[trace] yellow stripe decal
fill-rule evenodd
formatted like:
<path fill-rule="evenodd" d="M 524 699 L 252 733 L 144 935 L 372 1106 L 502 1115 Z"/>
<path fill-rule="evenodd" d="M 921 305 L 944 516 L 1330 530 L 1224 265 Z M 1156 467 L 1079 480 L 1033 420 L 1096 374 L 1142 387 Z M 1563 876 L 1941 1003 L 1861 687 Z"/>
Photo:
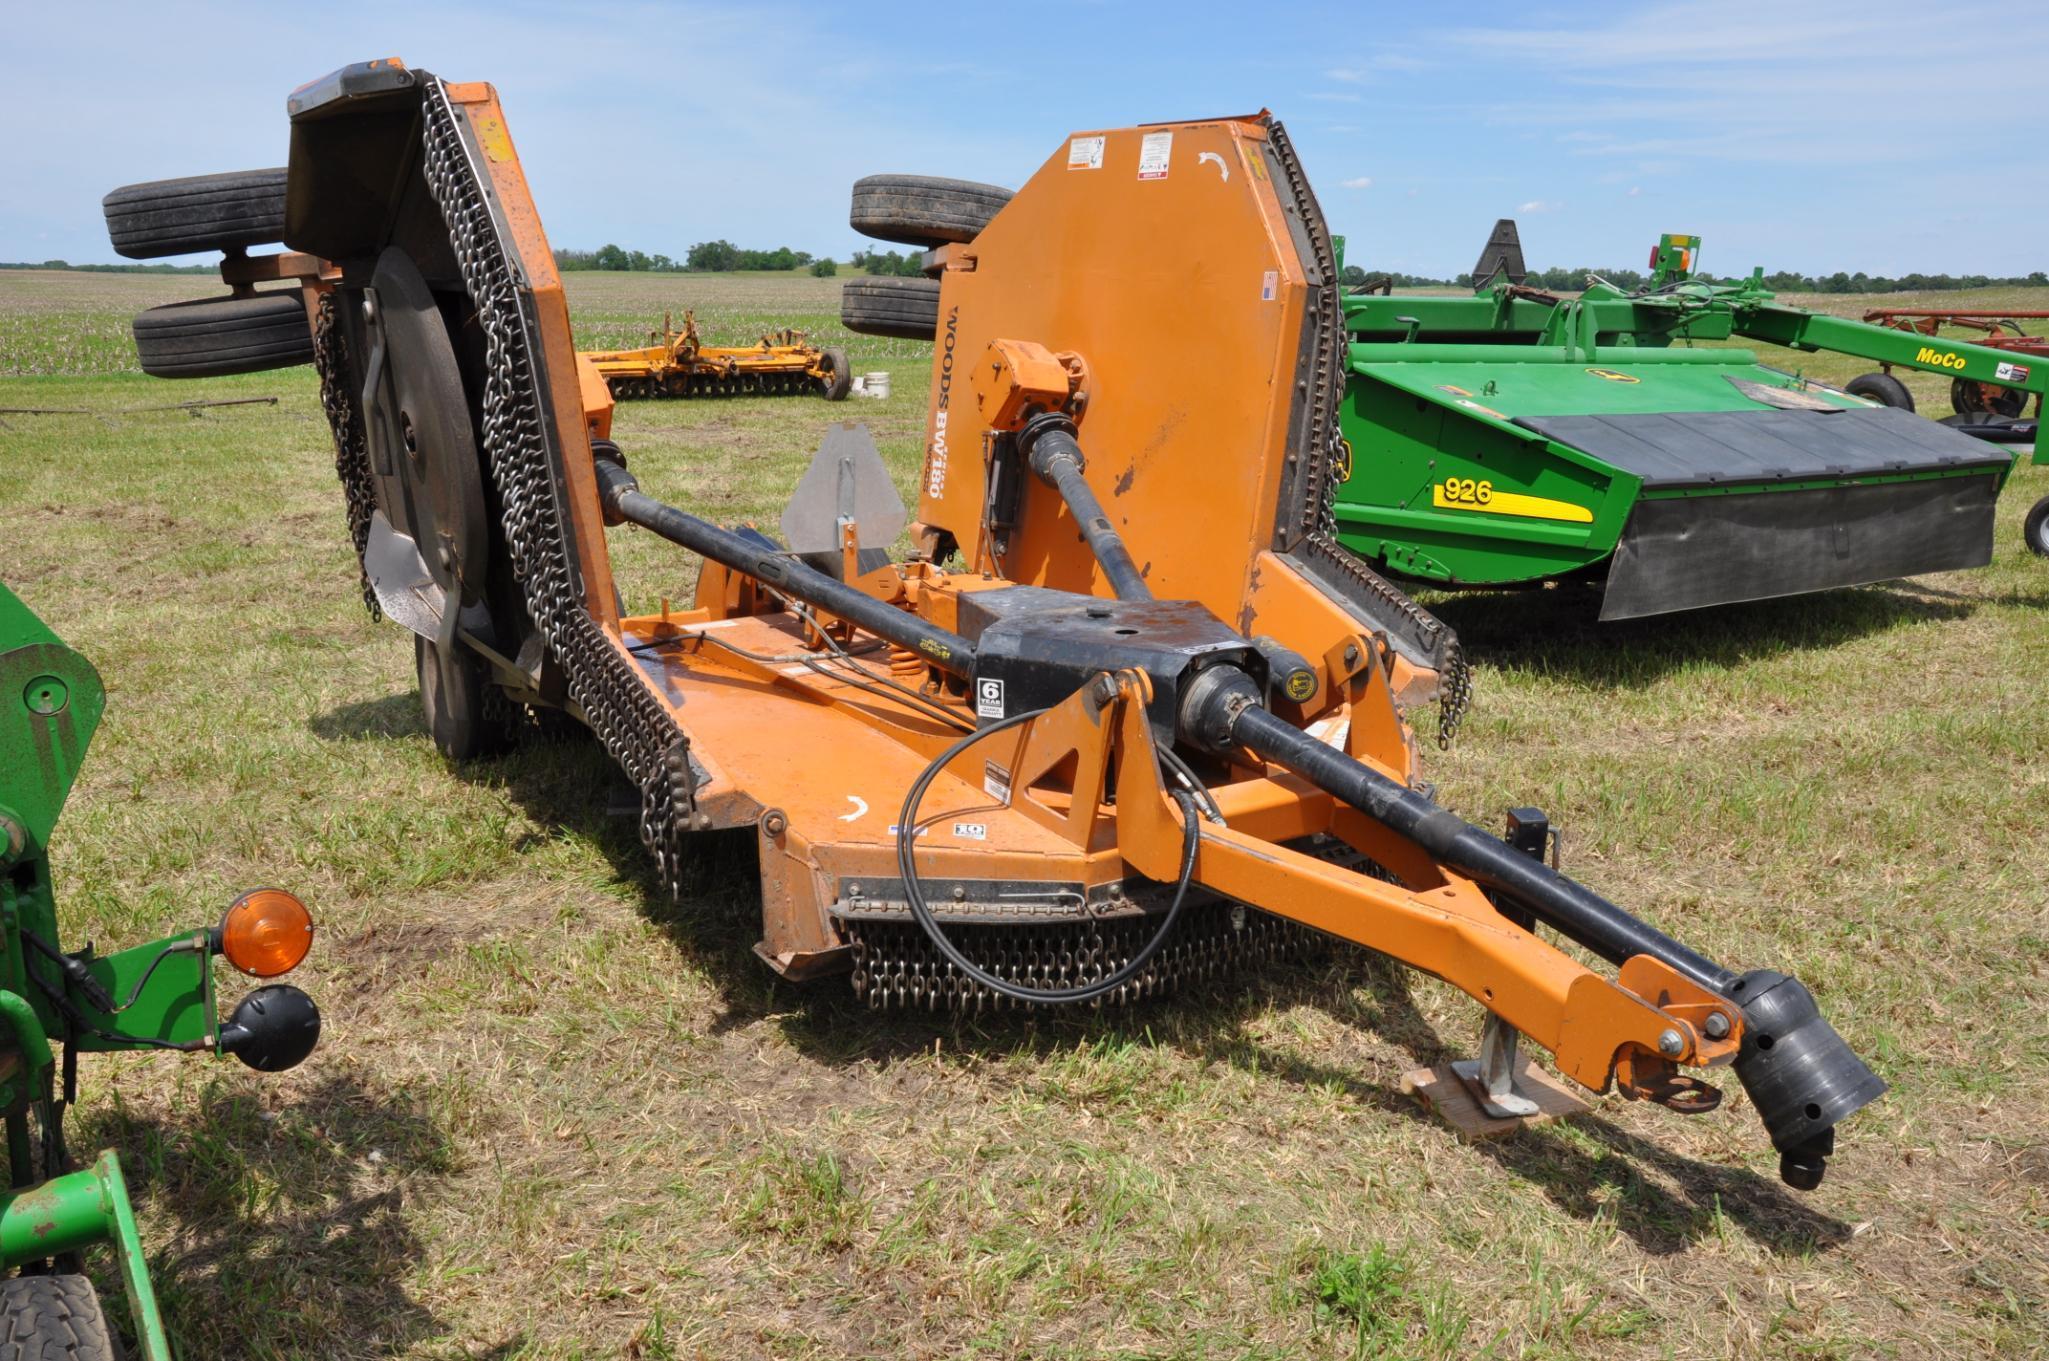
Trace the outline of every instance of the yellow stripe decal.
<path fill-rule="evenodd" d="M 1495 490 L 1490 482 L 1455 478 L 1451 483 L 1435 483 L 1432 488 L 1432 503 L 1435 508 L 1485 512 L 1576 523 L 1592 523 L 1594 517 L 1591 509 L 1575 504 L 1553 499 Z"/>

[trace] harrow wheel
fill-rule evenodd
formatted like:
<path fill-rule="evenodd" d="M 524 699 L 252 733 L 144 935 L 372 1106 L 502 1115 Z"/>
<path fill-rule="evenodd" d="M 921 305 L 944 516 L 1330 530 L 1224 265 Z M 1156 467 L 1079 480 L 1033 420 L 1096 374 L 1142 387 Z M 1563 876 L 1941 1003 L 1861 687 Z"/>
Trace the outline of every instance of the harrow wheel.
<path fill-rule="evenodd" d="M 145 374 L 166 378 L 215 377 L 293 367 L 314 362 L 313 340 L 299 289 L 260 291 L 249 296 L 194 300 L 157 306 L 139 314 L 131 325 L 138 358 Z"/>
<path fill-rule="evenodd" d="M 124 1354 L 106 1319 L 91 1280 L 79 1274 L 23 1275 L 0 1282 L 0 1361 L 120 1361 Z"/>
<path fill-rule="evenodd" d="M 841 320 L 848 330 L 861 334 L 920 340 L 934 340 L 938 329 L 940 282 L 934 279 L 881 277 L 851 280 L 843 288 L 841 300 Z"/>
<path fill-rule="evenodd" d="M 826 348 L 821 353 L 821 365 L 826 371 L 824 376 L 819 380 L 823 395 L 827 401 L 839 401 L 845 399 L 851 390 L 852 376 L 850 361 L 844 349 L 836 348 Z"/>
<path fill-rule="evenodd" d="M 125 258 L 146 259 L 217 250 L 231 252 L 250 246 L 281 242 L 283 236 L 287 171 L 280 167 L 133 184 L 115 189 L 103 198 L 103 211 L 112 247 Z"/>
<path fill-rule="evenodd" d="M 912 175 L 874 175 L 854 183 L 849 223 L 854 229 L 872 238 L 930 249 L 946 243 L 971 241 L 1014 195 L 1000 186 L 962 180 Z"/>

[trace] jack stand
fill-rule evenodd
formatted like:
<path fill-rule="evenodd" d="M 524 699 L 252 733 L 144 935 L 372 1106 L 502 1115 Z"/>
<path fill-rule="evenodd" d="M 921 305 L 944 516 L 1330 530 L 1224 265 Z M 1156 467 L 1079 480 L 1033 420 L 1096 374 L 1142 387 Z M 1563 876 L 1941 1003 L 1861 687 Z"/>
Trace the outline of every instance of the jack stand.
<path fill-rule="evenodd" d="M 1490 1012 L 1483 1035 L 1480 1057 L 1411 1071 L 1402 1078 L 1402 1088 L 1446 1119 L 1464 1142 L 1497 1138 L 1531 1126 L 1584 1113 L 1591 1107 L 1551 1074 L 1519 1057 L 1518 1031 Z"/>
<path fill-rule="evenodd" d="M 1479 1059 L 1455 1061 L 1450 1067 L 1473 1091 L 1476 1100 L 1487 1115 L 1496 1119 L 1518 1119 L 1538 1115 L 1539 1108 L 1536 1102 L 1516 1090 L 1519 1032 L 1491 1012 L 1484 1027 Z"/>

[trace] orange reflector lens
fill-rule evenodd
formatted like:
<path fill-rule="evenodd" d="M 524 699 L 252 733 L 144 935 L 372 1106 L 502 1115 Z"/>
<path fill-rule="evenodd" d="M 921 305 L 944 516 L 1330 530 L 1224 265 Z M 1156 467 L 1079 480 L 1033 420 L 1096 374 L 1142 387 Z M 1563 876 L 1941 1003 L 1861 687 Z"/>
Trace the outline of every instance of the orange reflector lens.
<path fill-rule="evenodd" d="M 303 961 L 310 948 L 314 928 L 309 911 L 295 896 L 277 888 L 260 888 L 241 895 L 228 909 L 220 930 L 220 951 L 239 971 L 257 978 L 272 978 L 287 973 Z"/>

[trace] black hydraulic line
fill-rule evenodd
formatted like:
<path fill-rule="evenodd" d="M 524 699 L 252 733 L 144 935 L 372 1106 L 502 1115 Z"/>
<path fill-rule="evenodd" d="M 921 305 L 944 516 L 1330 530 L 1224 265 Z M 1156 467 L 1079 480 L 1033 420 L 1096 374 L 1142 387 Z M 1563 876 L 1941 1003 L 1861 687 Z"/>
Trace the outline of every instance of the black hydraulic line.
<path fill-rule="evenodd" d="M 1070 418 L 1058 413 L 1044 413 L 1029 420 L 1019 435 L 1020 450 L 1035 474 L 1057 489 L 1081 528 L 1084 537 L 1119 599 L 1141 601 L 1154 598 L 1130 553 L 1083 474 L 1085 461 Z"/>
<path fill-rule="evenodd" d="M 1308 735 L 1261 708 L 1246 707 L 1231 726 L 1234 741 L 1292 771 L 1420 846 L 1445 866 L 1502 893 L 1610 963 L 1619 964 L 1638 954 L 1651 956 L 1713 992 L 1724 993 L 1739 977 L 1611 902 L 1397 782 Z"/>
<path fill-rule="evenodd" d="M 602 457 L 594 462 L 602 501 L 608 516 L 636 525 L 915 652 L 951 675 L 970 677 L 976 658 L 967 639 L 858 591 L 792 557 L 765 548 L 640 492 L 636 480 L 623 466 Z"/>
<path fill-rule="evenodd" d="M 895 829 L 897 858 L 907 904 L 926 937 L 965 977 L 1000 995 L 1031 1004 L 1075 1004 L 1108 996 L 1140 976 L 1173 935 L 1194 878 L 1200 841 L 1201 804 L 1195 794 L 1179 788 L 1169 791 L 1182 812 L 1183 843 L 1174 896 L 1158 927 L 1144 945 L 1118 968 L 1089 983 L 1069 987 L 1043 988 L 1020 984 L 1003 978 L 973 962 L 945 933 L 925 899 L 915 861 L 915 842 L 923 800 L 932 783 L 956 757 L 981 740 L 1041 717 L 1049 710 L 1035 709 L 1012 715 L 964 736 L 932 760 L 908 790 Z"/>

